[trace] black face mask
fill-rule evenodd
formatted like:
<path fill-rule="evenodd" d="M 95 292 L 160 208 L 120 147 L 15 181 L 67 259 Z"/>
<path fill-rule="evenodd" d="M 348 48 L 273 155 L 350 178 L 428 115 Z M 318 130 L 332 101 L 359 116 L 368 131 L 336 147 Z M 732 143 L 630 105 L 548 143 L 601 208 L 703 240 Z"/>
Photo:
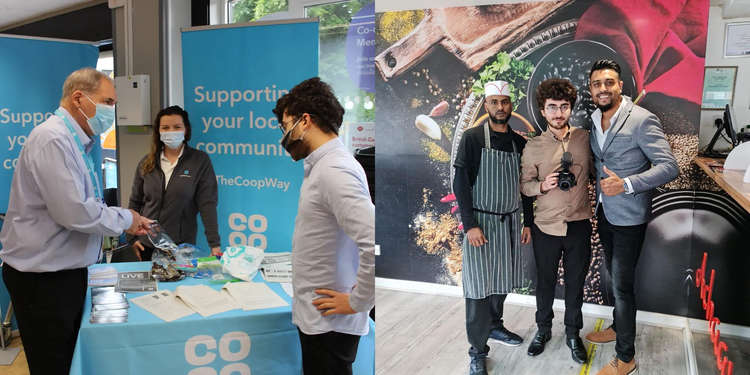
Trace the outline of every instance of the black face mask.
<path fill-rule="evenodd" d="M 303 133 L 299 138 L 290 141 L 290 137 L 292 132 L 302 119 L 300 118 L 283 136 L 280 143 L 291 156 L 294 161 L 298 161 L 306 156 L 305 149 L 306 151 L 306 147 L 303 140 L 305 133 Z"/>

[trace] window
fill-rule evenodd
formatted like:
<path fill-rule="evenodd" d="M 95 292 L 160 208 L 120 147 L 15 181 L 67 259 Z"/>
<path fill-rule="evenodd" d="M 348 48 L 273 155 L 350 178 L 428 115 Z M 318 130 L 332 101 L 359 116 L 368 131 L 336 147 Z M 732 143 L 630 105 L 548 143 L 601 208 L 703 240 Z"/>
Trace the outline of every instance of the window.
<path fill-rule="evenodd" d="M 261 18 L 271 14 L 288 10 L 288 0 L 230 0 L 227 4 L 227 11 L 229 23 L 239 23 L 255 21 Z"/>
<path fill-rule="evenodd" d="M 340 134 L 342 141 L 353 151 L 358 148 L 374 146 L 375 136 L 374 124 L 375 102 L 374 77 L 375 29 L 374 0 L 212 0 L 211 15 L 212 23 L 237 23 L 276 19 L 285 19 L 305 17 L 317 17 L 320 22 L 319 59 L 319 74 L 322 80 L 331 85 L 346 111 Z"/>
<path fill-rule="evenodd" d="M 114 123 L 111 127 L 100 135 L 100 140 L 102 148 L 102 170 L 103 188 L 117 188 L 117 166 L 116 131 Z M 114 64 L 112 51 L 104 51 L 99 53 L 96 69 L 114 79 Z"/>
<path fill-rule="evenodd" d="M 340 134 L 342 140 L 351 150 L 374 146 L 374 113 L 375 109 L 374 76 L 374 43 L 375 29 L 373 0 L 350 0 L 309 6 L 305 8 L 305 17 L 318 17 L 320 22 L 319 73 L 322 80 L 328 82 L 333 88 L 346 111 Z"/>

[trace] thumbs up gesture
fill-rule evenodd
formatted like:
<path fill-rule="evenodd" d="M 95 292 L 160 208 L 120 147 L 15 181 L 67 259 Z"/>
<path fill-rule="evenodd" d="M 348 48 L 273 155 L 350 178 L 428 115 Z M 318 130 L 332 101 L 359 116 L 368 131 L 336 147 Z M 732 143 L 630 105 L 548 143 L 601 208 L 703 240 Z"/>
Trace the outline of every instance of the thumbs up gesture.
<path fill-rule="evenodd" d="M 624 180 L 618 176 L 610 170 L 605 166 L 603 166 L 603 172 L 609 176 L 604 178 L 600 181 L 600 185 L 603 193 L 608 196 L 614 196 L 625 192 L 624 185 Z"/>

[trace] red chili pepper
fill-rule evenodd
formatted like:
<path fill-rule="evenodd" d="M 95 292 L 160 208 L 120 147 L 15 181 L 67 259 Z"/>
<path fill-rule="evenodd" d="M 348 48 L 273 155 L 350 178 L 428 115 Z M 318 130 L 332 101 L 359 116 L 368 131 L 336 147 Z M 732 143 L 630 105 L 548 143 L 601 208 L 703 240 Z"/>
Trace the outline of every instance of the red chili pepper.
<path fill-rule="evenodd" d="M 455 194 L 451 193 L 451 194 L 445 196 L 440 199 L 441 204 L 442 203 L 445 203 L 452 202 L 456 200 L 456 198 Z"/>

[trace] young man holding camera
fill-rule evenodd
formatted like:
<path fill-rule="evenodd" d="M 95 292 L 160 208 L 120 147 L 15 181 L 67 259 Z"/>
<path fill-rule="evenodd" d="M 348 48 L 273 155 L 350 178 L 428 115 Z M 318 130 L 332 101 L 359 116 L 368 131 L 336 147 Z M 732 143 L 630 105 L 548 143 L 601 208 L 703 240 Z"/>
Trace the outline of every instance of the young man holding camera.
<path fill-rule="evenodd" d="M 532 228 L 532 240 L 537 271 L 536 290 L 537 311 L 536 316 L 538 331 L 528 348 L 527 355 L 536 356 L 543 352 L 546 342 L 550 340 L 553 315 L 552 308 L 558 274 L 558 265 L 562 256 L 565 282 L 565 319 L 566 344 L 570 348 L 573 360 L 579 363 L 585 363 L 588 355 L 578 333 L 583 325 L 581 308 L 583 300 L 583 286 L 589 267 L 591 252 L 590 239 L 592 230 L 590 220 L 592 216 L 591 204 L 588 196 L 588 187 L 591 164 L 591 154 L 588 131 L 571 127 L 568 122 L 576 100 L 576 88 L 566 79 L 547 79 L 536 88 L 536 100 L 541 113 L 547 123 L 547 130 L 528 141 L 522 157 L 521 191 L 525 196 L 536 196 L 535 219 Z"/>

